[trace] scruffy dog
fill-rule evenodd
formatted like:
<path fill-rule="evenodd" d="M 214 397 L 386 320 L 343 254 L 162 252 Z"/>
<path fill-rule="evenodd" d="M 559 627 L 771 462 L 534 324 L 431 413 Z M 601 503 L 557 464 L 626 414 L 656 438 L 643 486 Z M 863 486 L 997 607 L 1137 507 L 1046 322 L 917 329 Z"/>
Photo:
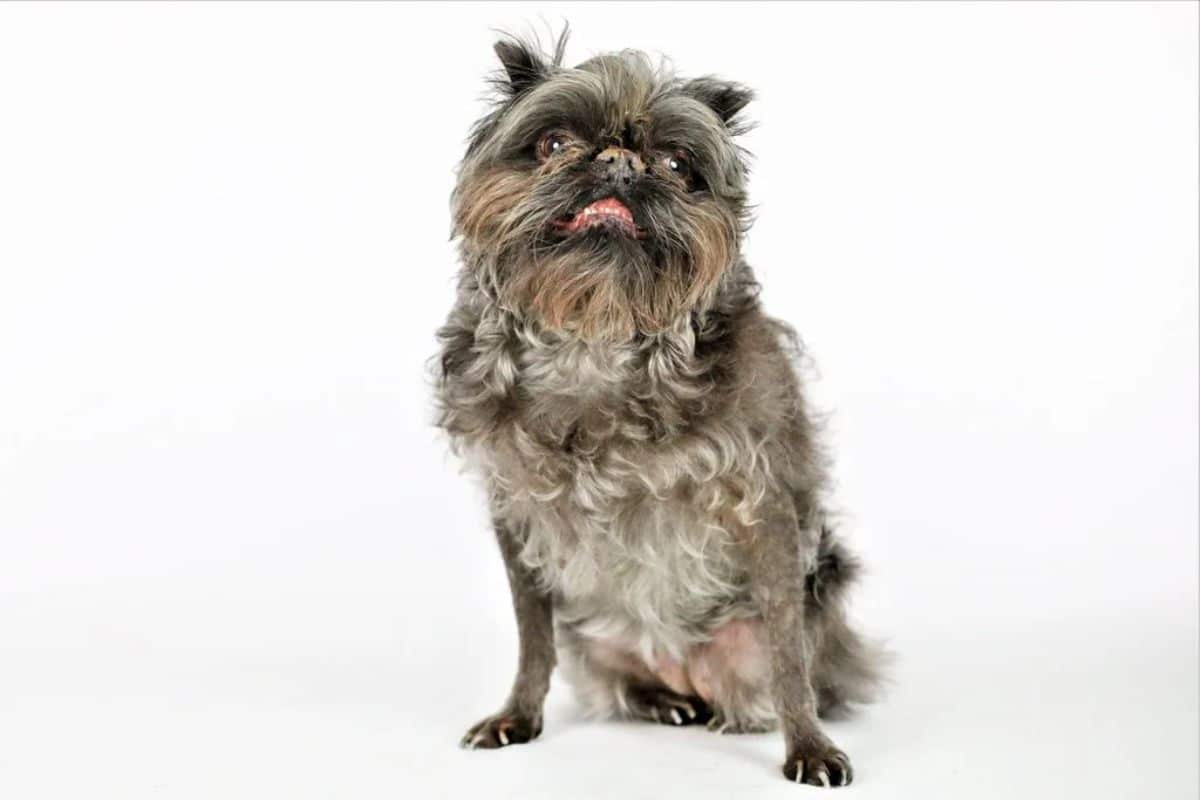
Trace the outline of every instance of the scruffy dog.
<path fill-rule="evenodd" d="M 793 364 L 797 349 L 790 327 L 763 314 L 753 273 L 738 253 L 748 223 L 745 154 L 735 143 L 750 90 L 716 78 L 679 79 L 635 51 L 601 55 L 570 69 L 562 66 L 565 35 L 550 56 L 515 38 L 499 41 L 498 104 L 474 126 L 453 196 L 454 227 L 463 259 L 455 305 L 440 333 L 439 424 L 484 478 L 519 628 L 519 666 L 510 698 L 499 712 L 470 728 L 462 743 L 490 749 L 529 741 L 541 733 L 543 703 L 557 655 L 588 710 L 675 725 L 704 723 L 717 732 L 757 731 L 780 726 L 786 741 L 785 777 L 796 782 L 837 787 L 853 780 L 849 759 L 823 734 L 817 719 L 869 699 L 877 678 L 873 651 L 847 626 L 842 597 L 858 566 L 833 535 L 823 512 L 824 464 Z"/>

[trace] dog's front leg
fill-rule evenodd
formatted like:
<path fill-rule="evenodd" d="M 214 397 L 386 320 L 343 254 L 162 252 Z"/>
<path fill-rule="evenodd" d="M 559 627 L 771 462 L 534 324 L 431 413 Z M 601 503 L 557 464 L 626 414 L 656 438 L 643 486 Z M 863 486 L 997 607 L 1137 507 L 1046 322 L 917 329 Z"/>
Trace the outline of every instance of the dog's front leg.
<path fill-rule="evenodd" d="M 526 743 L 539 735 L 542 729 L 542 710 L 555 662 L 555 652 L 551 598 L 539 585 L 535 573 L 522 562 L 519 556 L 521 545 L 516 531 L 507 522 L 495 521 L 495 530 L 508 577 L 519 635 L 519 655 L 517 673 L 510 696 L 502 709 L 471 727 L 462 740 L 463 746 L 470 748 L 497 748 L 511 744 Z"/>
<path fill-rule="evenodd" d="M 759 607 L 767 634 L 773 698 L 784 735 L 787 753 L 783 771 L 788 780 L 820 786 L 839 786 L 851 783 L 852 771 L 848 757 L 831 742 L 820 729 L 816 713 L 816 700 L 809 676 L 810 658 L 805 632 L 805 607 L 804 584 L 808 563 L 815 554 L 819 536 L 800 521 L 791 497 L 781 497 L 762 509 L 759 523 L 742 529 L 738 538 L 756 603 Z"/>

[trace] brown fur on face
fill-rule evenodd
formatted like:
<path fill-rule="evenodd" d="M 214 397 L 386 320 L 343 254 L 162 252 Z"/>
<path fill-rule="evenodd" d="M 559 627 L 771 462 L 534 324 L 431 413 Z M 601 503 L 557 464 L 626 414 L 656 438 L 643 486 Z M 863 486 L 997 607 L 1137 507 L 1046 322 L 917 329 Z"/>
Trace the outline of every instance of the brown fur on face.
<path fill-rule="evenodd" d="M 655 270 L 634 270 L 595 253 L 529 254 L 527 263 L 517 263 L 512 277 L 506 282 L 500 299 L 508 308 L 532 314 L 550 329 L 571 332 L 588 339 L 627 341 L 637 334 L 656 334 L 668 329 L 674 321 L 709 298 L 731 262 L 735 247 L 736 230 L 718 209 L 702 205 L 693 212 L 695 255 L 665 259 Z"/>
<path fill-rule="evenodd" d="M 731 137 L 738 131 L 684 83 L 651 68 L 644 55 L 624 53 L 596 58 L 571 71 L 549 67 L 536 84 L 510 96 L 477 129 L 454 195 L 455 232 L 480 285 L 509 311 L 551 330 L 574 334 L 590 340 L 622 341 L 663 332 L 690 314 L 704 312 L 735 262 L 745 221 L 742 158 Z M 598 234 L 570 237 L 555 236 L 553 222 L 606 195 L 610 187 L 597 177 L 594 162 L 597 153 L 615 145 L 628 149 L 642 169 L 636 184 L 612 194 L 631 208 L 644 235 L 637 238 Z M 567 138 L 552 158 L 539 159 L 532 150 L 538 135 L 561 129 Z M 694 154 L 694 178 L 686 181 L 666 167 L 664 157 L 674 152 Z"/>

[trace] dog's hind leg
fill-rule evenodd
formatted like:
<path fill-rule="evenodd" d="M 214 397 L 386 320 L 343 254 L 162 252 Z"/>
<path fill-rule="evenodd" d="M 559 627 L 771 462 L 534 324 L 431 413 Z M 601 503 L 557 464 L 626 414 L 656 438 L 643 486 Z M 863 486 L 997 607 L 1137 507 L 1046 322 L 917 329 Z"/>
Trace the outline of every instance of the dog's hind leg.
<path fill-rule="evenodd" d="M 560 626 L 558 632 L 558 646 L 564 674 L 572 685 L 578 699 L 590 715 L 646 720 L 676 726 L 707 723 L 713 716 L 711 705 L 692 690 L 680 669 L 655 672 L 630 649 L 579 635 L 567 626 Z"/>

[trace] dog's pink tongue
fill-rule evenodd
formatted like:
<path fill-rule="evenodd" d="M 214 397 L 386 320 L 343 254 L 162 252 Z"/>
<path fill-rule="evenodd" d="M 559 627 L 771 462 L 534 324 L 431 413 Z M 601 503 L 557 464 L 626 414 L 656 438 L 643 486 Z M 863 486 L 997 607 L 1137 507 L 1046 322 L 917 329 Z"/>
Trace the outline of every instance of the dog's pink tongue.
<path fill-rule="evenodd" d="M 602 217 L 617 217 L 632 224 L 633 218 L 631 211 L 618 199 L 610 197 L 593 202 L 581 210 L 571 219 L 570 228 L 576 229 L 584 225 L 590 220 Z"/>

